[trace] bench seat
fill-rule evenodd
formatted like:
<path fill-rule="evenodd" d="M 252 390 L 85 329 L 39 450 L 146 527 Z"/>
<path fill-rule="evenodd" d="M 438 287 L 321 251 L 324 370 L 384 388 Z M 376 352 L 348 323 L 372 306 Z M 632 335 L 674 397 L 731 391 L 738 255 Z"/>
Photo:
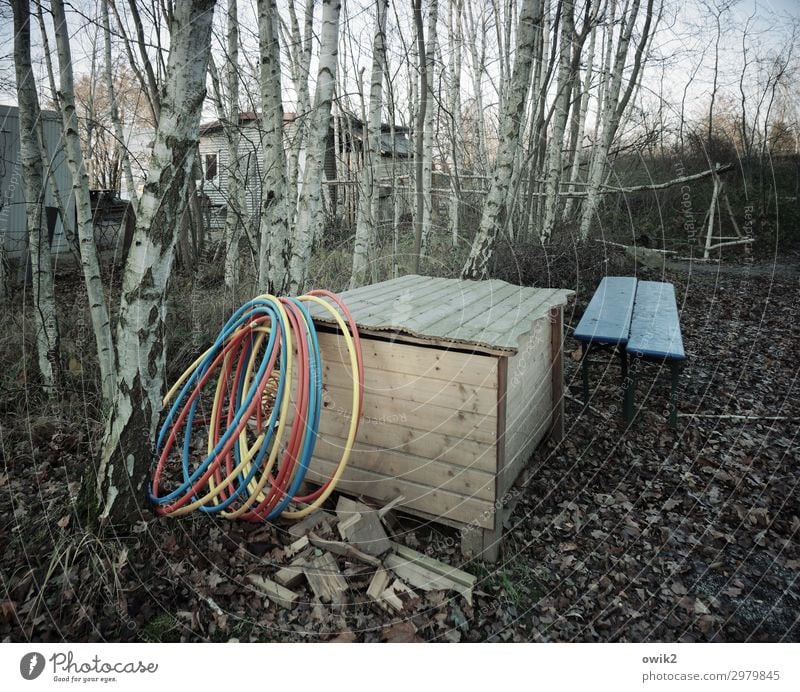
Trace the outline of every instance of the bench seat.
<path fill-rule="evenodd" d="M 673 360 L 685 360 L 685 355 L 680 327 L 674 288 L 670 283 L 647 281 L 639 281 L 636 290 L 636 297 L 626 350 L 630 354 Z"/>
<path fill-rule="evenodd" d="M 583 399 L 588 404 L 589 396 L 587 363 L 589 353 L 594 346 L 612 346 L 617 348 L 621 359 L 624 400 L 623 410 L 626 420 L 632 420 L 634 413 L 633 399 L 635 386 L 636 366 L 629 372 L 629 358 L 653 360 L 670 364 L 672 380 L 670 423 L 675 427 L 677 420 L 677 382 L 681 363 L 685 358 L 674 287 L 671 283 L 638 280 L 634 277 L 605 277 L 600 283 L 574 332 L 574 337 L 585 345 L 582 361 Z"/>

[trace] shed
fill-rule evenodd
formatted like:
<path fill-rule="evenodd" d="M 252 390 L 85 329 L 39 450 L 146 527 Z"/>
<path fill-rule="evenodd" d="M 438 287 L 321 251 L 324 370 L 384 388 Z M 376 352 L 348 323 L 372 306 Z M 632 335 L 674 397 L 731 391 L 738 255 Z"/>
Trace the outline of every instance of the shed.
<path fill-rule="evenodd" d="M 18 110 L 16 106 L 0 105 L 0 242 L 8 259 L 17 266 L 21 278 L 24 274 L 27 264 L 28 241 L 26 212 L 20 155 L 20 136 Z M 71 176 L 62 143 L 60 117 L 56 112 L 42 110 L 41 115 L 42 132 L 48 160 L 44 161 L 45 173 L 43 180 L 45 214 L 52 253 L 67 252 L 69 245 L 57 209 L 56 193 L 60 196 L 65 209 L 68 233 L 75 234 L 75 210 Z M 54 191 L 48 169 L 52 171 L 58 189 Z"/>
<path fill-rule="evenodd" d="M 562 336 L 563 308 L 573 290 L 519 287 L 502 281 L 469 281 L 409 275 L 340 293 L 355 318 L 361 335 L 365 370 L 363 416 L 353 452 L 338 487 L 345 492 L 386 503 L 403 496 L 399 507 L 411 514 L 460 529 L 463 553 L 493 561 L 498 556 L 503 523 L 517 494 L 511 488 L 535 448 L 547 433 L 559 437 L 563 430 Z M 317 472 L 320 481 L 330 475 L 340 458 L 350 417 L 351 375 L 347 350 L 329 314 L 313 309 L 323 355 L 324 410 L 309 479 Z"/>

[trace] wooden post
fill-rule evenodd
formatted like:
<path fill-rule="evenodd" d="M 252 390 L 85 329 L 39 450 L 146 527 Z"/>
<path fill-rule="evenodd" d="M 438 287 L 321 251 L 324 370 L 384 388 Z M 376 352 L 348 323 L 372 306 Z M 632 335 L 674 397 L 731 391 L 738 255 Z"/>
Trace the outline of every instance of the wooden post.
<path fill-rule="evenodd" d="M 563 309 L 561 305 L 551 307 L 549 313 L 549 319 L 551 330 L 551 368 L 552 390 L 552 419 L 550 431 L 551 440 L 556 443 L 560 442 L 564 436 L 564 398 L 563 375 Z"/>

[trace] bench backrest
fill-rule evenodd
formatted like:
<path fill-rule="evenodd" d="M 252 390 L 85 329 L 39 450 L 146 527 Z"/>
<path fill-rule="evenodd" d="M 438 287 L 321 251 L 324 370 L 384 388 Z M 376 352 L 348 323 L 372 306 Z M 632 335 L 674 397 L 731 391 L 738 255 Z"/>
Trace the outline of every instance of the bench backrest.
<path fill-rule="evenodd" d="M 639 281 L 637 289 L 627 348 L 628 353 L 679 360 L 685 359 L 674 288 L 670 283 L 646 281 Z"/>
<path fill-rule="evenodd" d="M 600 283 L 574 333 L 574 337 L 579 340 L 607 344 L 618 344 L 625 345 L 628 341 L 638 279 L 634 277 L 604 277 Z"/>

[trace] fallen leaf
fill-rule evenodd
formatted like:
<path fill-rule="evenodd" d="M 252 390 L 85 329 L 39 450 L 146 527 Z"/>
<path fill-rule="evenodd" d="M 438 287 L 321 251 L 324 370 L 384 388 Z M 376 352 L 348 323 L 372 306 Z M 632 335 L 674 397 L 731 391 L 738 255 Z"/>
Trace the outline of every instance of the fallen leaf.
<path fill-rule="evenodd" d="M 383 640 L 390 643 L 408 643 L 420 641 L 416 635 L 417 629 L 410 620 L 406 620 L 394 624 L 383 630 L 382 635 Z"/>

